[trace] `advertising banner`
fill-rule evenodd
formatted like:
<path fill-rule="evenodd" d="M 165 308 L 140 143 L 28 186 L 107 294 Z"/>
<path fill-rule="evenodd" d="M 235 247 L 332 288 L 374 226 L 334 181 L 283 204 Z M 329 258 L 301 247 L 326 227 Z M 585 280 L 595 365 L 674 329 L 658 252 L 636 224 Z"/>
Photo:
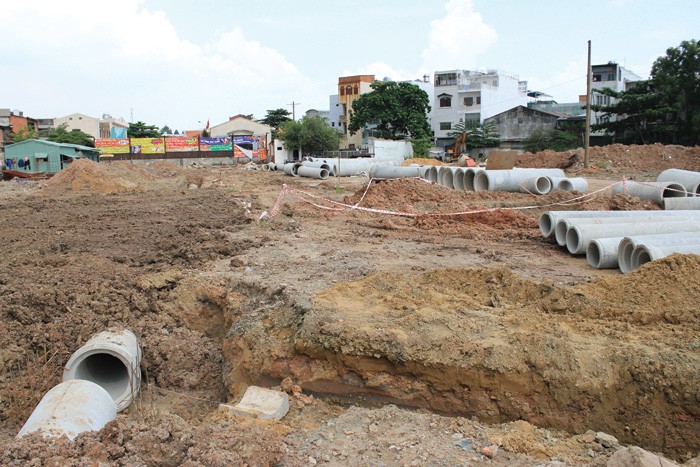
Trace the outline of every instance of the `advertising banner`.
<path fill-rule="evenodd" d="M 183 152 L 198 151 L 199 146 L 197 137 L 166 137 L 165 142 L 166 152 Z"/>
<path fill-rule="evenodd" d="M 163 138 L 131 138 L 131 150 L 132 154 L 165 154 L 165 143 Z"/>
<path fill-rule="evenodd" d="M 95 146 L 101 153 L 106 154 L 122 154 L 130 152 L 129 142 L 128 138 L 119 139 L 109 138 L 96 138 L 95 141 Z"/>
<path fill-rule="evenodd" d="M 233 144 L 239 144 L 237 145 L 246 144 L 251 145 L 255 142 L 257 141 L 257 137 L 252 135 L 234 135 L 233 138 Z"/>
<path fill-rule="evenodd" d="M 200 151 L 204 152 L 219 151 L 232 151 L 233 147 L 232 146 L 231 137 L 199 137 L 199 143 Z"/>
<path fill-rule="evenodd" d="M 265 162 L 267 161 L 267 157 L 266 136 L 262 135 L 257 137 L 258 139 L 258 143 L 259 159 L 257 159 L 261 162 Z"/>

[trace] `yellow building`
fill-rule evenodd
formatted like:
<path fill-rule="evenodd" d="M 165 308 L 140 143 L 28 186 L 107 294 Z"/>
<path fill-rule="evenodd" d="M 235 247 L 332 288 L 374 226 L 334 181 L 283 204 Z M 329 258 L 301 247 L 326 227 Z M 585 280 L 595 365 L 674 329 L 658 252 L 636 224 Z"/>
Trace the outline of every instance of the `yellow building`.
<path fill-rule="evenodd" d="M 338 95 L 339 103 L 342 107 L 340 120 L 343 130 L 343 137 L 341 140 L 341 149 L 360 149 L 362 141 L 362 132 L 360 131 L 352 135 L 348 130 L 348 126 L 350 122 L 350 113 L 353 108 L 353 104 L 362 94 L 373 91 L 369 85 L 375 81 L 374 75 L 358 75 L 354 76 L 340 77 L 338 83 Z"/>

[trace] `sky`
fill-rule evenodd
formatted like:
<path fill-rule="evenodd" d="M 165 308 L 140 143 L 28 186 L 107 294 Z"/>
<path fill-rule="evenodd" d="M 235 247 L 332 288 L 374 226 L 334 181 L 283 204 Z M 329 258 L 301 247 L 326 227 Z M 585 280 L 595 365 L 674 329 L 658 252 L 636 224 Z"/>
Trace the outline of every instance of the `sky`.
<path fill-rule="evenodd" d="M 91 0 L 0 0 L 0 108 L 17 109 L 34 118 L 60 117 L 77 112 L 97 117 L 105 114 L 181 131 L 202 128 L 208 120 L 212 127 L 237 114 L 253 114 L 256 119 L 263 118 L 267 110 L 285 108 L 300 118 L 307 109 L 329 110 L 329 95 L 337 93 L 338 77 L 373 73 L 377 79 L 412 80 L 437 71 L 495 69 L 511 73 L 528 82 L 528 89 L 547 93 L 559 102 L 576 102 L 586 89 L 587 40 L 591 40 L 593 65 L 615 61 L 646 79 L 655 60 L 685 40 L 700 39 L 700 3 L 696 0 L 589 0 L 585 2 L 566 0 L 270 0 L 259 2 L 231 0 L 113 0 L 108 2 Z"/>

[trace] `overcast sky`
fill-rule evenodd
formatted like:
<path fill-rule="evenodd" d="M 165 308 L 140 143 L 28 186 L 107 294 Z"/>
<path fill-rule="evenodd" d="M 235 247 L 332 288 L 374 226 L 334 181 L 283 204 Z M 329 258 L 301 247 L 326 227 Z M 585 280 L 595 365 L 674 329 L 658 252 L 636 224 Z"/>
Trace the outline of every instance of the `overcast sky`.
<path fill-rule="evenodd" d="M 267 0 L 263 2 L 210 0 L 113 0 L 109 2 L 90 0 L 0 0 L 0 107 L 21 110 L 33 118 L 56 117 L 78 112 L 98 117 L 104 113 L 157 125 L 180 130 L 200 128 L 209 118 L 212 126 L 240 113 L 262 118 L 268 109 L 292 109 L 291 102 L 301 102 L 296 108 L 297 118 L 310 108 L 329 109 L 328 96 L 336 92 L 338 76 L 367 74 L 399 80 L 414 79 L 437 70 L 494 68 L 512 73 L 529 82 L 529 89 L 546 92 L 559 102 L 575 102 L 585 91 L 587 40 L 592 40 L 592 64 L 616 61 L 646 79 L 654 60 L 684 40 L 700 39 L 700 3 L 696 0 L 589 0 L 585 2 L 560 0 Z"/>

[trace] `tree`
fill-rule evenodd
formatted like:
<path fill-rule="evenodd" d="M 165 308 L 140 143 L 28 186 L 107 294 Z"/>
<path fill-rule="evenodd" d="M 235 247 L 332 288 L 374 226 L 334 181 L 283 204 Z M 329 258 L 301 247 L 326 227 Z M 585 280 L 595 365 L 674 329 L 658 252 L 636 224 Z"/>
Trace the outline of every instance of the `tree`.
<path fill-rule="evenodd" d="M 578 147 L 578 137 L 568 132 L 555 129 L 551 129 L 545 130 L 539 127 L 527 138 L 523 141 L 525 150 L 534 153 L 549 149 L 556 151 L 563 151 Z"/>
<path fill-rule="evenodd" d="M 285 146 L 289 149 L 301 149 L 304 153 L 309 154 L 316 153 L 328 150 L 337 150 L 340 142 L 340 133 L 336 130 L 330 127 L 323 117 L 305 117 L 300 121 L 289 120 L 282 123 L 278 131 L 278 137 L 285 142 Z"/>
<path fill-rule="evenodd" d="M 16 132 L 11 134 L 10 138 L 13 143 L 16 143 L 30 139 L 38 139 L 39 135 L 37 130 L 31 127 L 27 127 L 21 129 Z"/>
<path fill-rule="evenodd" d="M 680 47 L 667 49 L 666 55 L 657 59 L 652 66 L 651 75 L 648 81 L 634 82 L 627 91 L 617 92 L 607 88 L 595 91 L 601 94 L 613 97 L 616 101 L 607 106 L 591 105 L 592 110 L 604 113 L 602 118 L 610 120 L 593 126 L 593 130 L 603 130 L 614 133 L 616 141 L 648 144 L 657 142 L 690 145 L 700 144 L 700 43 L 695 40 L 681 42 Z"/>
<path fill-rule="evenodd" d="M 465 145 L 467 149 L 471 149 L 493 147 L 498 147 L 500 144 L 500 135 L 497 127 L 495 123 L 491 122 L 484 124 L 474 121 L 470 122 L 461 122 L 455 125 L 452 130 L 447 135 L 456 139 L 462 135 L 466 136 Z"/>
<path fill-rule="evenodd" d="M 135 123 L 129 122 L 129 127 L 127 131 L 127 136 L 130 138 L 158 138 L 160 134 L 157 127 L 154 125 L 147 125 L 143 122 L 139 121 Z"/>
<path fill-rule="evenodd" d="M 271 126 L 273 128 L 272 135 L 273 139 L 278 138 L 278 129 L 282 123 L 292 120 L 288 116 L 292 114 L 288 110 L 280 108 L 273 110 L 267 110 L 267 114 L 263 119 L 257 120 L 257 122 Z"/>
<path fill-rule="evenodd" d="M 370 85 L 374 91 L 361 95 L 354 103 L 348 128 L 351 133 L 355 133 L 365 127 L 376 124 L 376 128 L 381 138 L 395 140 L 407 138 L 421 138 L 430 136 L 430 126 L 427 119 L 427 114 L 430 110 L 430 98 L 427 93 L 414 84 L 393 82 L 389 81 L 383 82 L 376 81 Z"/>
<path fill-rule="evenodd" d="M 159 133 L 162 135 L 168 135 L 173 134 L 173 132 L 167 124 L 165 126 L 160 129 Z"/>
<path fill-rule="evenodd" d="M 47 140 L 54 142 L 61 143 L 75 144 L 90 147 L 94 147 L 95 145 L 93 136 L 86 133 L 80 130 L 76 129 L 69 131 L 67 122 L 55 127 L 48 131 Z"/>

